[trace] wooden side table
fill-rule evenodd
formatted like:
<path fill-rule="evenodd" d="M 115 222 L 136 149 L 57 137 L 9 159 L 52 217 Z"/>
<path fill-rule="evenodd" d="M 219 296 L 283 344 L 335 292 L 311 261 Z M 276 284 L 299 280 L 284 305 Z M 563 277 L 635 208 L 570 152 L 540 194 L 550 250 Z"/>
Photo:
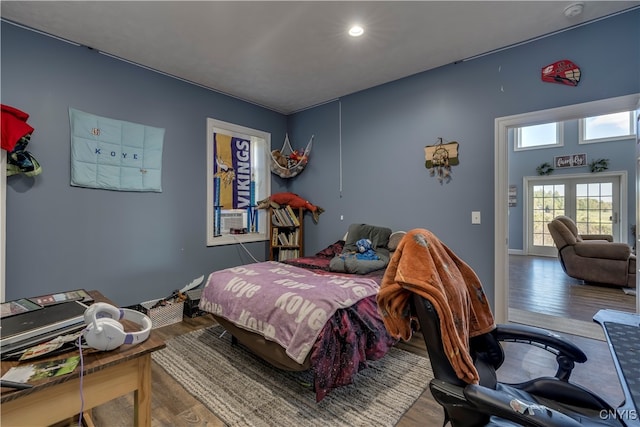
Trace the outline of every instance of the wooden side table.
<path fill-rule="evenodd" d="M 133 417 L 135 426 L 151 426 L 151 353 L 165 347 L 164 341 L 152 331 L 148 339 L 139 345 L 123 345 L 117 349 L 106 352 L 89 352 L 83 354 L 84 366 L 78 368 L 71 374 L 41 380 L 33 383 L 33 388 L 23 390 L 2 389 L 0 400 L 0 409 L 2 416 L 2 424 L 9 426 L 22 426 L 49 425 L 68 419 L 118 397 L 134 392 L 134 412 Z M 0 361 L 2 376 L 12 367 L 34 362 Z M 111 302 L 105 297 L 96 291 L 89 292 L 96 301 Z M 51 360 L 72 356 L 74 352 L 58 354 L 49 358 Z M 48 360 L 44 358 L 37 362 Z"/>

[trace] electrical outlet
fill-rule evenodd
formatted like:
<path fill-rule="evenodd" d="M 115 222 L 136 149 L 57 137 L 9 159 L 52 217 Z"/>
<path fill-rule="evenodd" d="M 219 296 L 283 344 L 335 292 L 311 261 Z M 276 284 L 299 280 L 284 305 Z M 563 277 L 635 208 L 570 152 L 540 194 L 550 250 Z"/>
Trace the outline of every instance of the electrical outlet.
<path fill-rule="evenodd" d="M 481 215 L 480 211 L 472 211 L 472 215 L 471 218 L 472 224 L 480 224 L 481 222 Z"/>
<path fill-rule="evenodd" d="M 344 216 L 342 215 L 340 215 L 340 219 L 341 221 L 344 220 Z"/>

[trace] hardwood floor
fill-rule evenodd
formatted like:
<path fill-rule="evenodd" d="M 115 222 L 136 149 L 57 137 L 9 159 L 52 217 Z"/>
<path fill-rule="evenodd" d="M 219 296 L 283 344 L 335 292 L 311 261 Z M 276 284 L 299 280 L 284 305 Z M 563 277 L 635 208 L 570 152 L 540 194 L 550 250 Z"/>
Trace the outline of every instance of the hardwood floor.
<path fill-rule="evenodd" d="M 586 284 L 579 280 L 571 278 L 565 274 L 557 258 L 509 255 L 509 307 L 517 309 L 575 320 L 590 322 L 597 311 L 605 308 L 631 312 L 635 312 L 635 296 L 625 294 L 620 287 L 603 286 Z"/>
<path fill-rule="evenodd" d="M 618 288 L 596 287 L 581 284 L 565 275 L 556 259 L 531 257 L 512 256 L 510 260 L 510 301 L 513 308 L 591 322 L 591 318 L 599 308 L 613 308 L 634 312 L 635 302 L 634 297 L 626 295 Z M 154 363 L 152 369 L 152 427 L 220 427 L 225 426 L 219 419 Z M 584 350 L 590 359 L 584 364 L 575 367 L 571 381 L 597 392 L 616 407 L 623 399 L 613 363 L 606 342 L 573 335 L 561 334 Z M 503 346 L 507 356 L 504 364 L 498 372 L 499 381 L 518 382 L 544 375 L 553 375 L 555 371 L 555 356 L 541 349 L 523 344 L 507 343 Z M 398 427 L 441 427 L 444 419 L 441 407 L 435 402 L 428 388 L 398 423 Z M 96 426 L 115 427 L 127 427 L 132 425 L 133 394 L 104 404 L 93 410 L 92 417 Z M 166 339 L 214 324 L 214 320 L 209 315 L 191 319 L 186 318 L 180 323 L 153 330 Z M 425 345 L 420 334 L 416 334 L 409 342 L 399 342 L 398 346 L 410 352 L 426 356 Z"/>

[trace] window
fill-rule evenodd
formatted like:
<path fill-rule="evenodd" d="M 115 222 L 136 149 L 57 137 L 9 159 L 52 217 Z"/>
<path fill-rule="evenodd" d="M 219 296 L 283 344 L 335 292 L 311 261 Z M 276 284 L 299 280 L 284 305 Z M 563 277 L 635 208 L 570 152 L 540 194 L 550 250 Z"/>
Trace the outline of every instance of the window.
<path fill-rule="evenodd" d="M 552 122 L 543 124 L 520 127 L 515 129 L 514 140 L 515 145 L 514 147 L 514 151 L 533 149 L 556 147 L 563 146 L 563 141 L 562 136 L 563 127 L 561 122 Z"/>
<path fill-rule="evenodd" d="M 271 143 L 269 133 L 207 118 L 207 246 L 214 246 L 267 240 L 266 211 L 257 209 L 256 203 L 270 195 L 270 179 L 269 156 Z"/>
<path fill-rule="evenodd" d="M 579 130 L 579 143 L 582 144 L 626 139 L 634 137 L 635 133 L 635 120 L 633 111 L 626 111 L 617 113 L 588 117 L 580 119 Z"/>

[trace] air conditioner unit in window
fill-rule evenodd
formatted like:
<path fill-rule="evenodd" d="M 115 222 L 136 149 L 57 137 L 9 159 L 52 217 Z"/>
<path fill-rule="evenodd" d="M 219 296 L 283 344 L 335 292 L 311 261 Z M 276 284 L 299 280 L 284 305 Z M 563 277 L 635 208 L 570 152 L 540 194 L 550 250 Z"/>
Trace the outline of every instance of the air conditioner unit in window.
<path fill-rule="evenodd" d="M 232 209 L 230 210 L 222 210 L 220 216 L 220 228 L 221 234 L 229 234 L 231 229 L 241 229 L 247 227 L 247 211 L 242 209 Z"/>

